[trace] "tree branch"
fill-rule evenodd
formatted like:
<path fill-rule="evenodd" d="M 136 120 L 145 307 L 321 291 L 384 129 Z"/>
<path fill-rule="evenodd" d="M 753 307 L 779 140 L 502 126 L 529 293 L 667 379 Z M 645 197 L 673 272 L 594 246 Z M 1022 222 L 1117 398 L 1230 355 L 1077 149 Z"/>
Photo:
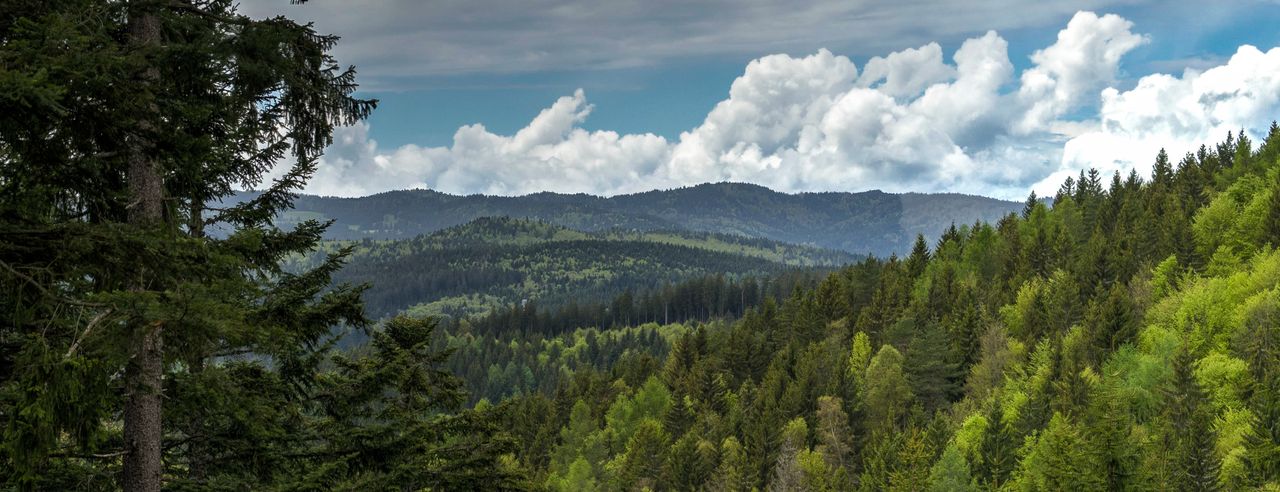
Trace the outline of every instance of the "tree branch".
<path fill-rule="evenodd" d="M 87 326 L 73 342 L 66 353 L 65 358 L 69 358 L 73 356 L 81 342 L 87 338 L 91 333 L 93 329 L 109 315 L 114 311 L 108 308 L 91 319 Z"/>
<path fill-rule="evenodd" d="M 0 260 L 0 267 L 36 288 L 41 294 L 64 303 L 84 307 L 107 307 L 108 304 L 76 300 L 64 297 L 52 292 L 31 277 L 20 272 L 6 262 Z"/>

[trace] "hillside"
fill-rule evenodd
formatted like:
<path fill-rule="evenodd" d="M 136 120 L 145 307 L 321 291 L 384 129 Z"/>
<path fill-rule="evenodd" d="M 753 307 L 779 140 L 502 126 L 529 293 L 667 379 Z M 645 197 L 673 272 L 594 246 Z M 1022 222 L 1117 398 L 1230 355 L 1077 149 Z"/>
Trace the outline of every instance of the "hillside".
<path fill-rule="evenodd" d="M 1174 164 L 1161 151 L 1149 179 L 1090 171 L 1063 183 L 1051 208 L 1040 203 L 992 224 L 959 227 L 931 245 L 921 242 L 903 259 L 870 259 L 829 274 L 814 288 L 796 290 L 780 303 L 764 302 L 732 321 L 592 325 L 548 335 L 518 326 L 499 332 L 455 331 L 446 336 L 455 353 L 450 366 L 476 395 L 496 401 L 524 452 L 518 457 L 550 491 L 582 490 L 584 483 L 615 491 L 643 482 L 658 490 L 1280 490 L 1280 280 L 1280 126 L 1274 126 L 1257 150 L 1242 134 Z"/>
<path fill-rule="evenodd" d="M 894 194 L 877 191 L 784 194 L 760 186 L 736 183 L 718 183 L 610 197 L 545 193 L 514 197 L 476 195 L 458 196 L 427 190 L 396 191 L 358 198 L 299 196 L 294 209 L 278 219 L 282 226 L 308 219 L 331 219 L 336 222 L 326 235 L 330 239 L 403 239 L 434 232 L 487 216 L 507 216 L 535 219 L 581 231 L 628 230 L 645 231 L 680 230 L 735 234 L 797 244 L 807 244 L 859 254 L 906 254 L 916 233 L 922 233 L 932 241 L 950 225 L 999 220 L 1002 215 L 1022 209 L 1021 203 L 961 194 Z M 254 194 L 241 193 L 236 199 L 246 199 Z"/>
<path fill-rule="evenodd" d="M 354 248 L 348 265 L 333 275 L 335 283 L 372 283 L 364 298 L 370 314 L 378 317 L 417 305 L 415 312 L 453 315 L 476 314 L 493 307 L 530 300 L 549 307 L 573 302 L 604 301 L 629 289 L 640 290 L 712 274 L 723 274 L 730 277 L 771 274 L 798 267 L 835 267 L 858 259 L 849 253 L 723 234 L 674 231 L 610 231 L 584 232 L 542 222 L 507 218 L 480 218 L 462 225 L 406 240 L 329 241 L 321 249 L 332 252 L 345 245 Z M 295 267 L 314 266 L 318 256 L 314 255 Z"/>

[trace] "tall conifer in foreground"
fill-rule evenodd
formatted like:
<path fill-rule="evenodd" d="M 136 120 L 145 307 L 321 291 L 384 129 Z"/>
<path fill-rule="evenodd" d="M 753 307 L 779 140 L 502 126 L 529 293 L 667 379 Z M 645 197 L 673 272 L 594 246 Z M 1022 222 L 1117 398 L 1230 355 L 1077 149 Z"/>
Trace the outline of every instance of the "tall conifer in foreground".
<path fill-rule="evenodd" d="M 418 328 L 400 328 L 372 355 L 378 368 L 402 368 L 389 393 L 343 392 L 343 378 L 360 377 L 366 366 L 353 361 L 332 377 L 318 375 L 336 337 L 333 326 L 364 327 L 359 287 L 328 285 L 345 252 L 339 252 L 308 272 L 285 272 L 279 264 L 285 256 L 313 249 L 327 225 L 310 220 L 286 231 L 271 224 L 311 175 L 336 126 L 367 118 L 376 102 L 355 97 L 355 72 L 338 66 L 330 53 L 338 39 L 283 17 L 255 20 L 237 13 L 231 0 L 165 1 L 18 0 L 0 7 L 0 154 L 0 398 L 0 482 L 30 488 L 159 490 L 161 486 L 258 488 L 274 481 L 397 485 L 465 483 L 497 467 L 476 413 L 451 420 L 421 420 L 455 408 L 456 398 Z M 373 431 L 396 451 L 349 462 L 371 443 L 339 439 Z M 244 187 L 264 190 L 250 201 L 228 205 L 221 201 Z M 431 466 L 410 473 L 396 469 L 431 458 Z"/>
<path fill-rule="evenodd" d="M 19 385 L 28 371 L 46 372 L 60 387 L 7 399 L 7 440 L 29 441 L 36 446 L 11 447 L 10 458 L 21 481 L 32 484 L 51 457 L 87 453 L 100 460 L 99 425 L 121 405 L 124 432 L 107 455 L 122 457 L 122 485 L 129 490 L 158 490 L 164 478 L 162 401 L 175 372 L 196 374 L 218 355 L 249 352 L 273 360 L 288 377 L 302 376 L 309 352 L 322 345 L 335 322 L 362 324 L 357 290 L 343 287 L 319 297 L 338 258 L 310 273 L 289 276 L 277 267 L 282 256 L 311 248 L 325 226 L 310 221 L 289 232 L 276 229 L 270 222 L 311 174 L 336 124 L 350 124 L 368 115 L 375 103 L 354 98 L 354 71 L 339 69 L 328 53 L 337 40 L 283 18 L 255 20 L 237 14 L 231 2 L 69 1 L 29 3 L 4 13 L 3 57 L 6 65 L 4 122 L 0 127 L 3 239 L 0 254 L 7 285 L 17 293 L 6 308 L 5 338 L 16 344 L 14 372 L 5 375 L 4 386 Z M 219 203 L 236 187 L 267 186 L 259 198 L 228 208 Z M 265 184 L 268 172 L 288 159 L 287 173 Z M 70 426 L 80 427 L 78 443 L 59 436 Z M 204 233 L 207 226 L 219 227 L 223 236 L 215 240 Z"/>

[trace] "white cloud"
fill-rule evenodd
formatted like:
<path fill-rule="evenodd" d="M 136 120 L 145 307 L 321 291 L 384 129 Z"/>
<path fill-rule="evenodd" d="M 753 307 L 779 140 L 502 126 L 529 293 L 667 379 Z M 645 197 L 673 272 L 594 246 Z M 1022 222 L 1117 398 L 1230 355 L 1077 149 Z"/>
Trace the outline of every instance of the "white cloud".
<path fill-rule="evenodd" d="M 430 188 L 453 193 L 522 194 L 539 191 L 616 193 L 635 189 L 670 152 L 666 139 L 651 134 L 621 135 L 611 131 L 587 131 L 577 127 L 592 110 L 580 89 L 572 96 L 562 97 L 513 136 L 496 135 L 478 124 L 461 127 L 455 134 L 451 147 L 424 147 L 405 145 L 389 153 L 380 153 L 375 141 L 368 139 L 367 126 L 363 123 L 336 131 L 334 145 L 328 150 L 307 190 L 312 193 L 343 196 L 357 196 L 394 189 Z"/>
<path fill-rule="evenodd" d="M 941 46 L 934 42 L 917 49 L 908 49 L 890 54 L 884 57 L 873 57 L 868 61 L 858 82 L 860 87 L 873 87 L 890 96 L 902 98 L 909 98 L 917 96 L 926 88 L 936 83 L 945 81 L 955 76 L 955 68 L 944 63 Z"/>
<path fill-rule="evenodd" d="M 1035 185 L 1037 192 L 1056 190 L 1062 179 L 1087 167 L 1095 167 L 1106 173 L 1136 169 L 1141 174 L 1149 174 L 1155 155 L 1160 148 L 1166 148 L 1174 160 L 1205 143 L 1211 144 L 1225 138 L 1227 133 L 1245 129 L 1256 141 L 1280 113 L 1280 48 L 1273 48 L 1264 53 L 1254 46 L 1242 46 L 1225 64 L 1204 71 L 1188 70 L 1180 77 L 1163 74 L 1153 74 L 1142 78 L 1133 89 L 1122 92 L 1111 87 L 1102 91 L 1100 98 L 1099 122 L 1094 129 L 1073 138 L 1065 144 L 1060 169 Z"/>
<path fill-rule="evenodd" d="M 1188 69 L 1182 76 L 1149 75 L 1127 92 L 1107 87 L 1116 79 L 1123 56 L 1145 41 L 1123 17 L 1079 12 L 1059 34 L 1056 43 L 1032 55 L 1033 66 L 1016 77 L 1005 40 L 993 32 L 965 41 L 947 62 L 936 43 L 871 59 L 861 73 L 850 59 L 823 49 L 809 56 L 769 55 L 751 62 L 701 124 L 672 141 L 651 134 L 629 135 L 580 128 L 592 110 L 582 89 L 558 100 L 512 136 L 498 135 L 477 124 L 459 128 L 450 147 L 406 146 L 387 152 L 368 139 L 366 125 L 341 130 L 308 191 L 349 196 L 410 187 L 426 187 L 452 193 L 521 194 L 542 191 L 612 194 L 722 180 L 753 182 L 784 191 L 866 190 L 963 192 L 1020 199 L 1033 184 L 1039 192 L 1053 192 L 1062 178 L 1091 165 L 1106 171 L 1136 167 L 1144 173 L 1159 146 L 1179 150 L 1220 138 L 1229 128 L 1262 128 L 1280 109 L 1280 48 L 1267 53 L 1245 46 L 1224 65 L 1202 72 Z M 1082 106 L 1098 107 L 1096 119 L 1080 120 L 1067 117 Z"/>
<path fill-rule="evenodd" d="M 1031 58 L 1036 66 L 1022 73 L 1018 96 L 1020 101 L 1029 107 L 1015 129 L 1022 134 L 1049 129 L 1049 124 L 1078 105 L 1082 99 L 1114 81 L 1122 56 L 1147 41 L 1147 37 L 1131 33 L 1132 23 L 1111 13 L 1100 17 L 1090 12 L 1081 12 L 1072 18 L 1066 29 L 1059 32 L 1056 42 L 1051 46 L 1034 53 Z"/>

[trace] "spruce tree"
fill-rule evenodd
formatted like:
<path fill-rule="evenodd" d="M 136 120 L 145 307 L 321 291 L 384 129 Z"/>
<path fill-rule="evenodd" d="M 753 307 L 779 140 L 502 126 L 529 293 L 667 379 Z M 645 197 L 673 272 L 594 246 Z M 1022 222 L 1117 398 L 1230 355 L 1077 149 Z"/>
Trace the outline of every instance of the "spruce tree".
<path fill-rule="evenodd" d="M 1276 246 L 1280 246 L 1280 172 L 1276 172 L 1272 183 L 1266 216 L 1264 220 L 1264 242 Z"/>
<path fill-rule="evenodd" d="M 917 278 L 921 276 L 931 257 L 930 250 L 922 234 L 918 234 L 913 245 L 912 251 L 906 262 L 906 270 L 908 275 L 912 278 Z"/>
<path fill-rule="evenodd" d="M 952 351 L 945 328 L 935 321 L 924 322 L 919 333 L 911 339 L 903 365 L 906 370 L 911 386 L 911 391 L 923 406 L 925 411 L 930 413 L 947 405 L 959 396 L 964 375 L 960 371 L 959 354 Z"/>
<path fill-rule="evenodd" d="M 4 480 L 29 488 L 120 488 L 145 491 L 171 487 L 270 488 L 285 483 L 324 488 L 358 476 L 407 487 L 464 487 L 503 472 L 489 452 L 507 449 L 486 439 L 496 433 L 480 413 L 456 412 L 458 399 L 421 338 L 431 331 L 423 326 L 388 328 L 389 344 L 376 356 L 415 379 L 391 379 L 357 390 L 344 384 L 373 370 L 355 358 L 345 367 L 329 356 L 343 329 L 366 329 L 359 287 L 329 284 L 347 251 L 342 249 L 305 271 L 285 271 L 282 259 L 314 249 L 327 224 L 309 220 L 284 230 L 273 224 L 313 173 L 335 127 L 367 118 L 376 102 L 357 98 L 354 69 L 340 67 L 330 54 L 338 39 L 286 18 L 254 19 L 237 13 L 233 2 L 59 0 L 0 7 L 0 90 L 0 280 L 7 295 L 0 311 L 0 337 L 5 345 L 0 382 Z M 388 469 L 420 465 L 419 458 L 432 462 L 412 472 Z M 235 189 L 262 190 L 240 201 Z M 474 452 L 463 458 L 440 445 Z M 373 452 L 383 444 L 394 445 L 390 455 Z M 377 388 L 396 391 L 396 397 L 369 392 Z"/>
<path fill-rule="evenodd" d="M 1164 393 L 1167 400 L 1166 415 L 1168 427 L 1166 431 L 1172 434 L 1175 448 L 1171 450 L 1169 456 L 1175 471 L 1172 486 L 1179 490 L 1211 491 L 1218 490 L 1218 473 L 1220 462 L 1215 451 L 1216 434 L 1211 425 L 1212 419 L 1207 398 L 1193 374 L 1194 359 L 1185 349 L 1177 353 L 1173 358 L 1171 379 Z"/>
<path fill-rule="evenodd" d="M 980 460 L 975 469 L 978 480 L 991 489 L 998 489 L 1004 485 L 1016 464 L 1015 456 L 1019 444 L 1012 429 L 1004 421 L 1003 407 L 996 401 L 986 416 L 987 423 L 986 430 L 983 434 L 978 453 Z"/>
<path fill-rule="evenodd" d="M 706 489 L 716 492 L 732 492 L 752 489 L 755 481 L 752 479 L 751 468 L 744 449 L 737 439 L 732 436 L 727 436 L 721 444 L 719 456 L 720 462 Z"/>
<path fill-rule="evenodd" d="M 1162 189 L 1172 185 L 1173 177 L 1173 170 L 1167 153 L 1165 149 L 1161 148 L 1153 165 L 1152 178 L 1154 184 L 1161 187 Z"/>

